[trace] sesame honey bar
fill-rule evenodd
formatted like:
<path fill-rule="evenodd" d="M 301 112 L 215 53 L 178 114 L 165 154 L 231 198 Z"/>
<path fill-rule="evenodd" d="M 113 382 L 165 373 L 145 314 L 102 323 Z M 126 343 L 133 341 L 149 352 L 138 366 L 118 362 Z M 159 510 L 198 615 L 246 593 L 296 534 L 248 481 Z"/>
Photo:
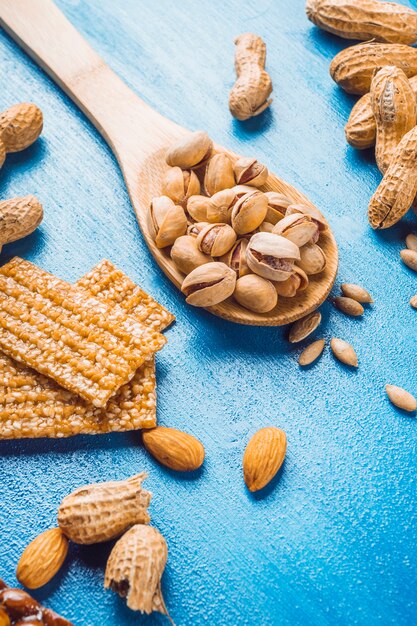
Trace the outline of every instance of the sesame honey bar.
<path fill-rule="evenodd" d="M 0 349 L 8 356 L 52 379 L 64 388 L 77 394 L 97 407 L 104 407 L 112 395 L 132 378 L 139 367 L 165 344 L 165 338 L 161 334 L 147 327 L 128 314 L 119 305 L 113 305 L 59 279 L 30 263 L 15 257 L 0 269 Z"/>
<path fill-rule="evenodd" d="M 80 434 L 99 434 L 107 432 L 132 430 L 142 428 L 149 428 L 156 425 L 156 384 L 154 358 L 152 358 L 137 370 L 132 380 L 121 388 L 110 400 L 104 409 L 99 409 L 88 404 L 75 394 L 65 390 L 51 380 L 20 364 L 0 353 L 0 439 L 13 439 L 29 437 L 65 437 Z M 112 302 L 116 301 L 129 313 L 155 329 L 162 330 L 174 320 L 174 316 L 149 296 L 107 260 L 100 263 L 75 284 L 87 289 L 94 284 L 94 295 Z M 125 301 L 124 292 L 129 296 Z"/>

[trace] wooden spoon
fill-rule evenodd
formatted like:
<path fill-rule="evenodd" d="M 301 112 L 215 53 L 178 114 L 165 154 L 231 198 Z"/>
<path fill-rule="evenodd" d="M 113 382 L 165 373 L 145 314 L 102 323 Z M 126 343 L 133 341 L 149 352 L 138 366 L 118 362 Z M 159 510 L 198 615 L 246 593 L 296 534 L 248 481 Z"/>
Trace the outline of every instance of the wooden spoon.
<path fill-rule="evenodd" d="M 140 227 L 151 252 L 160 267 L 179 289 L 184 277 L 175 267 L 167 251 L 157 249 L 149 233 L 146 219 L 151 198 L 161 194 L 161 178 L 167 167 L 164 159 L 167 146 L 189 132 L 153 110 L 129 89 L 125 83 L 110 69 L 81 36 L 51 0 L 0 0 L 0 23 L 10 35 L 57 83 L 72 99 L 92 122 L 108 143 L 119 162 Z M 293 298 L 281 298 L 276 308 L 268 314 L 257 314 L 244 309 L 231 299 L 209 308 L 211 312 L 223 318 L 237 323 L 269 326 L 286 324 L 300 318 L 318 307 L 325 299 L 330 291 L 336 277 L 338 256 L 336 243 L 330 229 L 319 240 L 327 258 L 327 266 L 321 274 L 312 276 L 308 290 Z M 271 173 L 264 190 L 272 190 L 285 194 L 296 202 L 313 206 L 307 198 L 293 187 Z M 216 150 L 225 150 L 217 145 Z"/>

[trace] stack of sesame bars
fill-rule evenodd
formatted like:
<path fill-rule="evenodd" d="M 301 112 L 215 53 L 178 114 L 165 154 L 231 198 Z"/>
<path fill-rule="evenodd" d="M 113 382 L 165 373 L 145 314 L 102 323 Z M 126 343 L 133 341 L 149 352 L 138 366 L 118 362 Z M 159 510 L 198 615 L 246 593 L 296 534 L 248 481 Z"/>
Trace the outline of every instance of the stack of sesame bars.
<path fill-rule="evenodd" d="M 156 396 L 155 353 L 164 346 L 166 339 L 160 332 L 174 321 L 174 316 L 147 294 L 107 260 L 102 261 L 74 285 L 57 278 L 29 262 L 16 257 L 0 268 L 0 439 L 13 439 L 29 437 L 64 437 L 80 434 L 95 434 L 152 427 L 156 425 Z"/>

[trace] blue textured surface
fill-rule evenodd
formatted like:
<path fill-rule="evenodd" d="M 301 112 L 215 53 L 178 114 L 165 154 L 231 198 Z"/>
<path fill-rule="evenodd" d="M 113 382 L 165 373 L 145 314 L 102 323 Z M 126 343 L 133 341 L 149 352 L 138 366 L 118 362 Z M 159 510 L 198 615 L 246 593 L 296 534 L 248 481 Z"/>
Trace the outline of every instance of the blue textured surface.
<path fill-rule="evenodd" d="M 6 35 L 0 34 L 1 109 L 19 101 L 34 100 L 45 113 L 43 138 L 23 153 L 10 156 L 0 173 L 1 198 L 35 192 L 45 206 L 44 224 L 34 235 L 3 250 L 3 262 L 16 253 L 73 282 L 103 257 L 108 257 L 177 315 L 177 324 L 168 332 L 169 343 L 158 358 L 159 422 L 192 432 L 204 442 L 208 458 L 198 476 L 179 476 L 158 466 L 142 449 L 138 433 L 74 439 L 4 442 L 0 446 L 0 576 L 15 584 L 14 569 L 22 549 L 35 535 L 54 524 L 56 508 L 63 496 L 78 485 L 149 471 L 147 485 L 154 495 L 151 507 L 153 521 L 167 538 L 170 554 L 163 585 L 167 603 L 176 625 L 347 625 L 414 624 L 417 615 L 416 419 L 393 408 L 385 397 L 384 386 L 388 381 L 417 393 L 415 313 L 407 301 L 416 290 L 416 277 L 399 262 L 399 251 L 413 221 L 411 217 L 385 234 L 373 234 L 367 224 L 366 205 L 380 178 L 371 152 L 359 153 L 345 145 L 343 127 L 354 99 L 335 87 L 328 74 L 329 60 L 347 43 L 318 31 L 305 18 L 303 0 L 245 2 L 146 0 L 59 0 L 59 6 L 104 58 L 150 105 L 187 128 L 205 128 L 218 142 L 239 152 L 257 155 L 277 173 L 304 191 L 328 216 L 340 246 L 340 280 L 363 283 L 375 297 L 375 305 L 355 321 L 323 305 L 324 321 L 316 336 L 339 336 L 355 344 L 360 362 L 359 371 L 350 371 L 332 359 L 329 349 L 309 371 L 299 371 L 296 358 L 301 348 L 287 345 L 284 329 L 259 329 L 235 326 L 189 307 L 153 263 L 142 240 L 116 163 L 105 143 L 76 108 Z M 119 598 L 102 588 L 104 567 L 110 545 L 89 548 L 73 547 L 61 576 L 34 595 L 81 626 L 165 624 L 163 616 L 141 617 L 130 612 Z M 227 108 L 228 91 L 233 82 L 233 37 L 248 30 L 261 34 L 268 44 L 267 66 L 274 83 L 274 104 L 264 115 L 245 124 L 232 121 Z M 288 455 L 277 481 L 261 495 L 249 495 L 243 484 L 240 459 L 249 436 L 268 423 L 284 428 L 288 437 Z"/>

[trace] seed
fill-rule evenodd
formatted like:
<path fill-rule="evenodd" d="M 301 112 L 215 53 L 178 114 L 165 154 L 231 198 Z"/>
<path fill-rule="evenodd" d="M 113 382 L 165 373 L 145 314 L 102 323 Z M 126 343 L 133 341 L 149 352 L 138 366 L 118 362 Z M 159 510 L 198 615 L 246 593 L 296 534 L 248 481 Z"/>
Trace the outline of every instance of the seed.
<path fill-rule="evenodd" d="M 404 389 L 400 387 L 392 385 L 387 384 L 385 388 L 389 399 L 394 405 L 403 410 L 411 412 L 415 411 L 417 407 L 417 402 L 415 397 Z"/>
<path fill-rule="evenodd" d="M 358 367 L 358 361 L 357 356 L 353 347 L 347 342 L 341 339 L 337 338 L 332 338 L 330 344 L 333 353 L 336 358 L 343 363 L 349 366 Z"/>
<path fill-rule="evenodd" d="M 411 234 L 407 235 L 406 240 L 405 240 L 407 248 L 410 250 L 412 250 L 417 252 L 417 237 L 415 234 L 409 233 Z"/>
<path fill-rule="evenodd" d="M 252 492 L 258 491 L 267 485 L 273 478 L 280 468 L 285 458 L 287 442 L 285 432 L 279 428 L 273 427 L 265 427 L 256 432 L 250 440 L 246 448 L 243 459 L 243 465 L 244 479 L 248 489 Z"/>
<path fill-rule="evenodd" d="M 319 340 L 315 341 L 305 348 L 301 354 L 300 354 L 298 362 L 300 366 L 307 366 L 311 364 L 319 358 L 322 353 L 324 349 L 325 343 L 324 338 Z"/>
<path fill-rule="evenodd" d="M 321 321 L 322 317 L 320 311 L 315 311 L 295 322 L 292 326 L 289 333 L 288 339 L 290 343 L 296 343 L 301 341 L 314 332 L 319 325 Z"/>
<path fill-rule="evenodd" d="M 412 307 L 417 309 L 417 294 L 410 299 L 410 304 Z"/>
<path fill-rule="evenodd" d="M 402 260 L 405 265 L 414 271 L 417 271 L 417 252 L 414 250 L 409 249 L 405 249 L 400 251 L 400 255 Z"/>
<path fill-rule="evenodd" d="M 372 303 L 373 301 L 372 297 L 367 290 L 360 286 L 355 284 L 345 283 L 341 285 L 341 289 L 344 296 L 352 299 L 360 303 Z"/>
<path fill-rule="evenodd" d="M 353 299 L 349 297 L 342 296 L 334 298 L 334 303 L 336 307 L 341 311 L 346 314 L 354 317 L 363 315 L 364 311 L 363 307 L 360 303 Z"/>

